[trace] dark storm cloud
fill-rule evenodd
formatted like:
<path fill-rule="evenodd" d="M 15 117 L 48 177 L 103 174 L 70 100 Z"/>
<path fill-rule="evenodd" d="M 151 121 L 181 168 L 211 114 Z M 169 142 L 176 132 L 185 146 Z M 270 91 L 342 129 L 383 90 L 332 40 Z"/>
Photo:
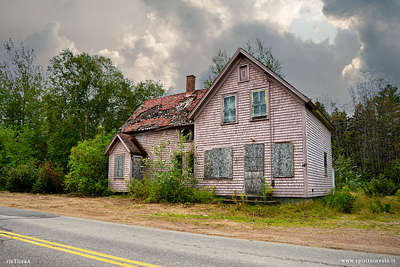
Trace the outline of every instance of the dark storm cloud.
<path fill-rule="evenodd" d="M 358 57 L 361 63 L 361 68 L 373 71 L 380 69 L 385 69 L 395 84 L 400 85 L 400 78 L 398 74 L 400 71 L 400 44 L 399 40 L 400 32 L 400 1 L 361 1 L 325 0 L 323 12 L 327 17 L 338 20 L 349 20 L 353 29 L 357 32 L 359 40 L 362 44 L 362 48 L 359 52 Z"/>

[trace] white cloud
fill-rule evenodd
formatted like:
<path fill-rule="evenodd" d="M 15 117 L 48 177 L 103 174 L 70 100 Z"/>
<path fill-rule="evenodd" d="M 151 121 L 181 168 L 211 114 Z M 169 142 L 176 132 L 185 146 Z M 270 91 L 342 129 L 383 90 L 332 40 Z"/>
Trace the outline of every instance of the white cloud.
<path fill-rule="evenodd" d="M 100 55 L 111 59 L 115 65 L 117 67 L 125 62 L 125 58 L 123 56 L 122 57 L 118 51 L 109 51 L 107 48 L 102 50 L 97 53 Z"/>

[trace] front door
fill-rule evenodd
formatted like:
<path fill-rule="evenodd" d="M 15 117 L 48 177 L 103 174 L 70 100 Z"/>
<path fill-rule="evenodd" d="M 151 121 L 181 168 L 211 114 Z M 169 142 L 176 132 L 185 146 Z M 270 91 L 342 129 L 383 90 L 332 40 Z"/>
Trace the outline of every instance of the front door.
<path fill-rule="evenodd" d="M 245 147 L 245 195 L 261 195 L 261 190 L 263 189 L 264 165 L 264 143 L 258 144 L 246 144 Z"/>

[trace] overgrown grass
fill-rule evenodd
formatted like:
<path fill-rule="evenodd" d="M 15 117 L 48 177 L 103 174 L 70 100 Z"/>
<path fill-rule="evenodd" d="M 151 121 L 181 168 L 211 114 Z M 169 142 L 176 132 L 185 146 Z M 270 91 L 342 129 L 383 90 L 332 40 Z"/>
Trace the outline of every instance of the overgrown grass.
<path fill-rule="evenodd" d="M 352 193 L 355 198 L 354 207 L 351 214 L 343 212 L 337 209 L 326 205 L 323 199 L 307 200 L 294 204 L 285 204 L 273 206 L 257 205 L 253 206 L 245 204 L 240 205 L 222 204 L 204 206 L 200 205 L 196 212 L 180 213 L 158 213 L 153 216 L 169 221 L 183 222 L 196 225 L 211 225 L 221 227 L 230 223 L 226 222 L 237 223 L 243 227 L 255 229 L 273 227 L 285 228 L 286 227 L 313 227 L 326 229 L 349 228 L 354 228 L 384 230 L 396 234 L 400 234 L 400 203 L 396 201 L 396 197 L 390 197 L 372 198 L 361 192 L 356 194 Z M 388 204 L 391 208 L 389 212 L 381 211 L 377 213 L 370 209 L 370 204 L 378 199 L 383 205 Z"/>

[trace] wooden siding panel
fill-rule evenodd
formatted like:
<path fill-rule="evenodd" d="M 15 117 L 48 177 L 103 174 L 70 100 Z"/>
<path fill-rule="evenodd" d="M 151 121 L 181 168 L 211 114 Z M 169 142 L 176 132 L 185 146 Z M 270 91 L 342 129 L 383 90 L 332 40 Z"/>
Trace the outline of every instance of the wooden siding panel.
<path fill-rule="evenodd" d="M 267 76 L 257 68 L 250 64 L 249 70 L 250 74 L 249 81 L 238 83 L 237 70 L 233 70 L 229 76 L 195 121 L 195 135 L 196 157 L 195 175 L 199 181 L 200 186 L 212 188 L 214 186 L 218 195 L 231 195 L 235 189 L 237 193 L 245 193 L 244 168 L 245 144 L 258 143 L 264 143 L 264 172 L 267 182 L 271 182 L 272 167 L 271 154 L 271 142 L 289 142 L 293 143 L 294 173 L 293 178 L 275 178 L 274 197 L 304 197 L 303 165 L 304 161 L 303 138 L 303 112 L 304 106 L 276 83 L 267 81 Z M 233 179 L 203 179 L 203 171 L 204 151 L 224 147 L 233 147 Z M 268 114 L 269 120 L 251 121 L 251 90 L 268 89 L 269 85 L 269 110 Z M 237 124 L 221 125 L 222 95 L 237 94 Z M 239 65 L 248 62 L 239 62 Z"/>
<path fill-rule="evenodd" d="M 306 134 L 307 156 L 308 185 L 308 191 L 309 197 L 323 196 L 325 193 L 330 191 L 333 185 L 332 180 L 332 161 L 331 138 L 331 133 L 315 115 L 310 110 L 306 109 Z M 326 176 L 325 174 L 324 161 L 324 152 L 328 153 L 327 154 L 328 171 Z"/>

